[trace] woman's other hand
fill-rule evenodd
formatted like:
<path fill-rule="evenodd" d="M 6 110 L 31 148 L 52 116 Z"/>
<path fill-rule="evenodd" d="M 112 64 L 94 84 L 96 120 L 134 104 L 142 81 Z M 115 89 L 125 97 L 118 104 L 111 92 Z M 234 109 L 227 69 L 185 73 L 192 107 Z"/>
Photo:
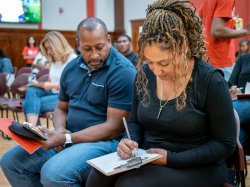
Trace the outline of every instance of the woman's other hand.
<path fill-rule="evenodd" d="M 118 145 L 117 150 L 117 154 L 120 158 L 125 159 L 131 158 L 134 154 L 136 150 L 138 147 L 138 143 L 132 140 L 128 139 L 123 139 Z"/>
<path fill-rule="evenodd" d="M 149 163 L 152 164 L 158 165 L 162 165 L 166 166 L 167 164 L 167 150 L 158 148 L 151 148 L 147 150 L 147 153 L 156 153 L 162 155 L 162 157 L 158 159 L 151 162 Z"/>

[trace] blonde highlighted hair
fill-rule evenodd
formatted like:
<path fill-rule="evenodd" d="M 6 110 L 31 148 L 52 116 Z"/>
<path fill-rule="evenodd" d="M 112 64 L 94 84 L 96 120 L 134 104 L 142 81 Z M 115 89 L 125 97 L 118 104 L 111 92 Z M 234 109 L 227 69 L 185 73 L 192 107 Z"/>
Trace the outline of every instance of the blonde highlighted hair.
<path fill-rule="evenodd" d="M 53 62 L 52 56 L 48 54 L 46 49 L 45 46 L 45 42 L 48 42 L 50 45 L 54 53 L 54 61 L 60 61 L 63 63 L 65 63 L 69 57 L 70 55 L 75 53 L 74 50 L 69 44 L 67 40 L 60 32 L 56 31 L 49 31 L 42 40 L 40 44 L 40 48 L 42 53 L 46 58 L 49 62 Z"/>

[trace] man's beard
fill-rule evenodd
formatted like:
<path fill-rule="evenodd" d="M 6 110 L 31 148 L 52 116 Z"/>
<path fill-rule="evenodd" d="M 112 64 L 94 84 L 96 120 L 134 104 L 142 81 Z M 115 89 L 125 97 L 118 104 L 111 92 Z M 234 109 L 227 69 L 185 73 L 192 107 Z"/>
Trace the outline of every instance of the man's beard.
<path fill-rule="evenodd" d="M 91 61 L 88 61 L 87 63 L 90 70 L 94 70 L 98 69 L 103 65 L 104 61 L 105 60 L 100 60 L 96 61 L 100 63 L 97 63 L 91 64 Z"/>

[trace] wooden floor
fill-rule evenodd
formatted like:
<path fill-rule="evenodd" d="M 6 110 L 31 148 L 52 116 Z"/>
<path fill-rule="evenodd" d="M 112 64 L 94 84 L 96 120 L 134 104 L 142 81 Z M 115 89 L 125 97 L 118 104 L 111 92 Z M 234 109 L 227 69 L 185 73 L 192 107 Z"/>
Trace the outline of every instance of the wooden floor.
<path fill-rule="evenodd" d="M 2 154 L 9 149 L 16 145 L 16 143 L 12 140 L 7 140 L 2 138 L 1 133 L 0 136 L 0 158 Z M 0 187 L 11 187 L 11 186 L 8 182 L 3 173 L 1 169 L 0 170 Z M 246 187 L 250 187 L 250 161 L 248 161 L 248 169 L 249 173 L 247 178 L 246 181 Z M 19 115 L 20 117 L 20 121 L 23 121 L 24 120 L 23 115 Z M 45 125 L 45 120 L 42 119 L 41 123 L 45 126 L 44 123 Z M 52 124 L 50 121 L 50 125 Z M 50 128 L 52 128 L 51 125 Z"/>

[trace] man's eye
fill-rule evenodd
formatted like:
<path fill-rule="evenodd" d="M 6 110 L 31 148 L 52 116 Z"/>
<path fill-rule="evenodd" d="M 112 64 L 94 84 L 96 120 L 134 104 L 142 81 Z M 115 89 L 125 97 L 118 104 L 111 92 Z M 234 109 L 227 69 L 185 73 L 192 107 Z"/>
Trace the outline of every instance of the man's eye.
<path fill-rule="evenodd" d="M 91 49 L 87 48 L 82 49 L 87 52 L 90 51 L 90 50 Z"/>

